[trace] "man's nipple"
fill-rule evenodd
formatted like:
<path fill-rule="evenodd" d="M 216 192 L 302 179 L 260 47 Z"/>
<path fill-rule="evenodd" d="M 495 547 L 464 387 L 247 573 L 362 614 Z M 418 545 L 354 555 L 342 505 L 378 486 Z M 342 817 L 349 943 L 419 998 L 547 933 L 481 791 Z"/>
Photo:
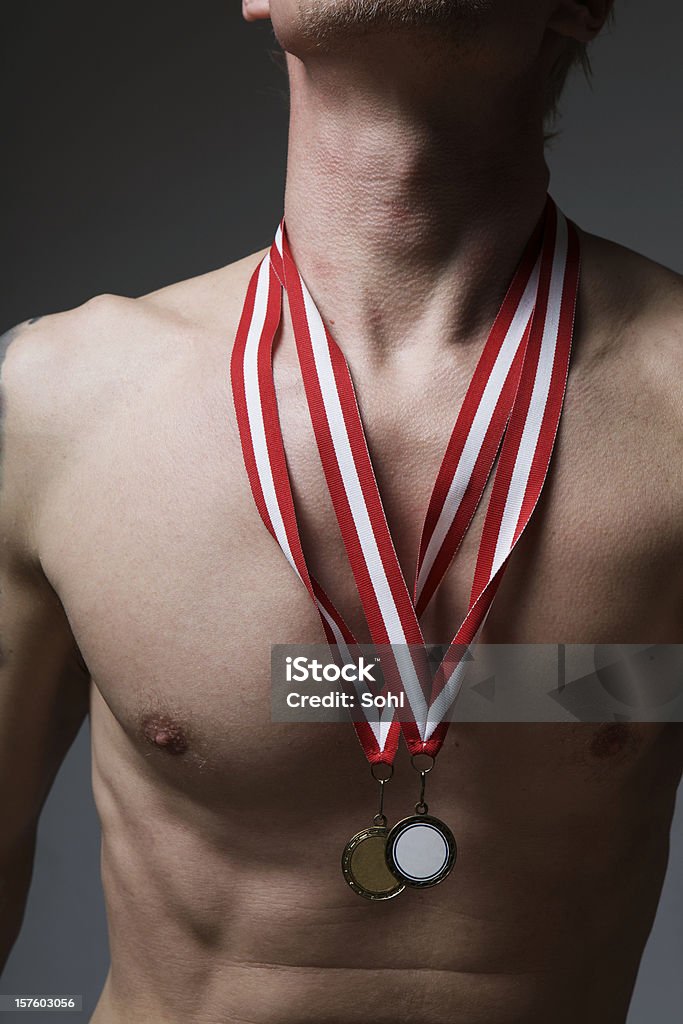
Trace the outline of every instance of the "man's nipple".
<path fill-rule="evenodd" d="M 142 731 L 146 740 L 158 749 L 173 755 L 182 755 L 188 748 L 188 743 L 184 732 L 180 725 L 168 716 L 157 714 L 149 714 L 142 720 Z"/>
<path fill-rule="evenodd" d="M 590 746 L 591 754 L 596 758 L 604 760 L 616 757 L 627 749 L 631 750 L 637 745 L 633 730 L 628 724 L 621 722 L 602 724 L 594 734 Z"/>

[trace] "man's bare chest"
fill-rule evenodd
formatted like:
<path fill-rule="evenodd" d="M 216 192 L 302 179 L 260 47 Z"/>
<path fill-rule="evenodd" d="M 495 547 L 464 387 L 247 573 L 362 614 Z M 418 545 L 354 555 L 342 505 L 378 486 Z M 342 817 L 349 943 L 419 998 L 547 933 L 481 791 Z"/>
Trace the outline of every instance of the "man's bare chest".
<path fill-rule="evenodd" d="M 84 442 L 54 496 L 43 545 L 43 563 L 65 606 L 77 641 L 98 688 L 121 726 L 136 742 L 145 740 L 145 721 L 155 709 L 201 738 L 205 753 L 221 762 L 234 736 L 247 730 L 267 742 L 274 736 L 270 719 L 270 648 L 273 643 L 321 642 L 318 618 L 305 591 L 258 517 L 245 475 L 227 380 L 142 393 Z M 570 387 L 553 466 L 532 522 L 515 551 L 486 626 L 488 643 L 676 643 L 676 593 L 666 576 L 677 542 L 666 502 L 651 501 L 660 485 L 640 474 L 638 434 L 631 422 L 618 426 Z M 433 480 L 465 387 L 455 379 L 452 403 L 416 393 L 397 404 L 393 395 L 368 391 L 363 412 L 381 494 L 406 580 L 412 585 L 420 529 Z M 300 387 L 285 373 L 279 391 L 282 425 L 304 548 L 311 567 L 358 636 L 366 638 L 359 603 L 319 463 Z M 445 582 L 423 621 L 427 640 L 448 642 L 465 615 L 490 485 Z"/>

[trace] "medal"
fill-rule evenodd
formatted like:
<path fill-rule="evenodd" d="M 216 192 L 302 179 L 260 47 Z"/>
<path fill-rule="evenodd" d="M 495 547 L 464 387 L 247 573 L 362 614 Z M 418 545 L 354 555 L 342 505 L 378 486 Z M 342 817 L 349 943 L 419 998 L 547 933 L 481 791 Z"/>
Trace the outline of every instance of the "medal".
<path fill-rule="evenodd" d="M 405 886 L 390 869 L 386 855 L 387 839 L 389 835 L 386 817 L 383 812 L 384 786 L 393 776 L 393 764 L 372 764 L 371 769 L 372 776 L 380 785 L 379 809 L 373 820 L 373 825 L 357 833 L 348 841 L 342 853 L 341 864 L 344 877 L 353 891 L 369 900 L 384 900 L 392 898 L 402 892 Z"/>
<path fill-rule="evenodd" d="M 425 813 L 413 815 L 396 823 L 387 835 L 385 849 L 386 861 L 392 873 L 406 885 L 418 888 L 433 886 L 444 880 L 450 873 L 455 863 L 457 851 L 454 837 L 449 828 L 439 819 Z"/>
<path fill-rule="evenodd" d="M 354 892 L 370 900 L 383 900 L 392 898 L 402 892 L 405 886 L 390 869 L 387 862 L 386 850 L 389 828 L 373 826 L 365 829 L 353 836 L 345 846 L 342 855 L 342 871 L 345 879 Z"/>
<path fill-rule="evenodd" d="M 449 827 L 428 812 L 423 785 L 448 732 L 447 716 L 462 686 L 468 648 L 480 634 L 512 552 L 529 521 L 540 496 L 549 467 L 560 418 L 569 365 L 579 268 L 578 234 L 548 196 L 545 211 L 526 248 L 483 349 L 450 438 L 425 515 L 412 596 L 403 577 L 377 487 L 349 368 L 297 269 L 282 220 L 270 251 L 255 270 L 249 286 L 231 360 L 232 389 L 246 470 L 259 514 L 316 605 L 327 641 L 335 657 L 352 663 L 349 647 L 357 641 L 317 580 L 310 574 L 302 550 L 281 430 L 272 367 L 272 353 L 286 293 L 310 416 L 326 481 L 373 644 L 388 648 L 385 692 L 400 684 L 411 709 L 401 720 L 391 709 L 352 723 L 370 766 L 392 765 L 401 734 L 413 759 L 426 754 L 431 766 L 420 770 L 422 786 L 415 814 L 388 828 L 381 808 L 374 825 L 355 834 L 342 854 L 343 875 L 353 890 L 368 899 L 390 899 L 406 886 L 431 887 L 448 876 L 456 860 L 456 844 Z M 454 558 L 476 510 L 498 455 L 490 501 L 486 511 L 467 613 L 434 673 L 412 651 L 426 649 L 419 621 Z"/>
<path fill-rule="evenodd" d="M 452 832 L 444 822 L 428 813 L 428 806 L 424 799 L 425 791 L 425 775 L 434 767 L 434 758 L 429 758 L 431 764 L 422 768 L 416 765 L 416 756 L 412 755 L 411 764 L 421 773 L 421 785 L 420 798 L 415 806 L 415 814 L 396 823 L 387 835 L 385 850 L 386 862 L 392 874 L 406 885 L 417 888 L 425 888 L 438 884 L 446 878 L 454 867 L 457 855 L 456 843 Z"/>

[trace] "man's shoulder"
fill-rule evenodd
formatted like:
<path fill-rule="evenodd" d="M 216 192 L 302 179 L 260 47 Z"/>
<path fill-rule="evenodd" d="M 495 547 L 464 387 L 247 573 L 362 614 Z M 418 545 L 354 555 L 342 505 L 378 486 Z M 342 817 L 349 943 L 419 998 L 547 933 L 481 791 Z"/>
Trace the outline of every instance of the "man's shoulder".
<path fill-rule="evenodd" d="M 146 394 L 172 394 L 172 383 L 184 374 L 210 368 L 212 356 L 224 360 L 229 354 L 249 279 L 262 254 L 256 253 L 221 269 L 180 282 L 136 298 L 107 294 L 98 295 L 73 309 L 27 320 L 0 336 L 0 522 L 27 523 L 35 517 L 52 485 L 67 474 L 82 441 L 98 435 L 103 426 L 121 416 Z M 25 550 L 34 550 L 35 544 L 27 536 L 19 542 Z"/>
<path fill-rule="evenodd" d="M 587 306 L 587 315 L 606 328 L 611 325 L 614 334 L 626 328 L 638 331 L 644 346 L 664 333 L 673 341 L 676 334 L 680 340 L 683 324 L 683 277 L 671 269 L 629 248 L 596 235 L 581 232 L 582 270 L 582 283 L 581 298 Z M 672 352 L 677 349 L 673 343 Z"/>
<path fill-rule="evenodd" d="M 5 333 L 0 340 L 1 380 L 5 416 L 19 418 L 24 428 L 34 430 L 49 422 L 51 433 L 58 434 L 60 425 L 94 416 L 113 398 L 121 398 L 127 387 L 134 388 L 142 376 L 166 371 L 173 360 L 180 360 L 208 338 L 220 331 L 229 346 L 250 276 L 262 253 L 255 253 L 229 265 L 134 298 L 103 293 L 74 308 L 25 321 Z"/>
<path fill-rule="evenodd" d="M 172 319 L 186 326 L 193 325 L 199 328 L 223 330 L 226 325 L 239 318 L 251 275 L 268 250 L 264 249 L 250 254 L 219 269 L 168 285 L 143 296 L 138 301 L 144 304 L 148 311 L 167 320 Z"/>
<path fill-rule="evenodd" d="M 600 237 L 581 232 L 582 267 L 578 317 L 581 329 L 591 340 L 587 347 L 587 367 L 607 371 L 616 384 L 645 390 L 662 414 L 676 416 L 683 429 L 683 389 L 679 386 L 683 376 L 683 277 L 674 271 L 628 248 Z"/>

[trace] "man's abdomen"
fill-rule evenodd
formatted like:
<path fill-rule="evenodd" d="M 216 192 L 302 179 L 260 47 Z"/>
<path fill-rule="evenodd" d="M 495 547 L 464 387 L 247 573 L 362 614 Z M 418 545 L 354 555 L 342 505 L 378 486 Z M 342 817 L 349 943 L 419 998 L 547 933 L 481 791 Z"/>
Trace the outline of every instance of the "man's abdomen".
<path fill-rule="evenodd" d="M 186 731 L 182 753 L 151 741 L 142 722 L 139 735 L 128 735 L 94 691 L 93 720 L 95 794 L 103 826 L 103 874 L 111 932 L 112 971 L 95 1022 L 180 1021 L 268 1024 L 437 1024 L 456 1021 L 496 1024 L 623 1020 L 641 952 L 653 918 L 666 863 L 668 829 L 680 764 L 680 737 L 677 726 L 453 725 L 430 783 L 430 806 L 454 828 L 460 854 L 452 876 L 430 891 L 407 890 L 385 904 L 362 900 L 347 887 L 340 870 L 341 848 L 352 833 L 371 823 L 376 793 L 350 725 L 273 725 L 259 732 L 229 730 L 227 751 L 218 723 L 213 741 Z M 408 813 L 416 797 L 414 775 L 402 751 L 386 799 L 390 821 Z"/>

